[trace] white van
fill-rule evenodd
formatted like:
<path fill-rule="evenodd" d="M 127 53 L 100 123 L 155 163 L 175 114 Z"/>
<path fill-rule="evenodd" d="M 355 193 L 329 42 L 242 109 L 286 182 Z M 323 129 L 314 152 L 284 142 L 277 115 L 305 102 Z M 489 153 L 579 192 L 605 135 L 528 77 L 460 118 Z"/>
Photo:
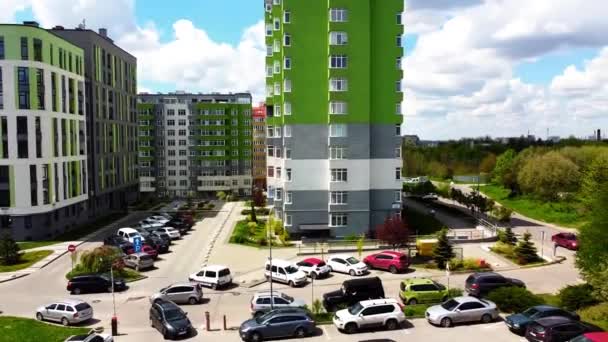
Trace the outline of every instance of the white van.
<path fill-rule="evenodd" d="M 216 289 L 223 286 L 229 286 L 232 282 L 232 278 L 231 273 L 228 267 L 224 266 L 216 265 L 211 265 L 206 267 L 205 267 L 198 272 L 190 275 L 189 278 L 190 281 L 199 283 L 204 286 L 210 287 L 215 290 Z"/>
<path fill-rule="evenodd" d="M 292 287 L 304 284 L 306 283 L 307 277 L 306 273 L 298 269 L 298 267 L 294 265 L 290 262 L 284 260 L 274 259 L 272 261 L 272 267 L 269 260 L 266 261 L 265 266 L 265 275 L 266 279 L 270 279 L 271 276 L 274 281 L 282 282 Z"/>
<path fill-rule="evenodd" d="M 134 243 L 134 239 L 137 237 L 141 238 L 142 245 L 145 240 L 138 231 L 132 228 L 127 227 L 125 228 L 121 228 L 117 231 L 117 235 L 127 240 L 131 243 Z"/>

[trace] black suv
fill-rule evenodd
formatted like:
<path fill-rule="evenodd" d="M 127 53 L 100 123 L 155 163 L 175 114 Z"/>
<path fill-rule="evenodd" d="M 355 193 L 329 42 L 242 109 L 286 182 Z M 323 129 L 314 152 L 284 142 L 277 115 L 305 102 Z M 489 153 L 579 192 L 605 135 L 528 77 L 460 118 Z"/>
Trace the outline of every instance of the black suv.
<path fill-rule="evenodd" d="M 366 278 L 352 279 L 344 281 L 340 290 L 332 291 L 323 295 L 323 305 L 327 312 L 335 311 L 340 307 L 347 307 L 353 305 L 358 302 L 364 300 L 385 298 L 385 295 L 381 280 L 377 277 L 368 277 Z"/>
<path fill-rule="evenodd" d="M 90 275 L 84 275 L 76 276 L 69 280 L 67 285 L 67 289 L 72 294 L 77 295 L 84 292 L 112 292 L 112 284 L 109 275 L 101 274 L 92 274 Z M 122 278 L 114 278 L 114 291 L 120 291 L 126 289 L 126 284 Z"/>
<path fill-rule="evenodd" d="M 169 243 L 163 239 L 159 236 L 152 233 L 142 228 L 138 228 L 136 229 L 145 240 L 145 243 L 149 245 L 153 248 L 159 253 L 167 253 L 169 250 Z"/>
<path fill-rule="evenodd" d="M 465 286 L 466 292 L 473 296 L 482 296 L 486 295 L 493 290 L 498 289 L 496 288 L 515 286 L 525 288 L 525 284 L 521 280 L 505 277 L 497 273 L 491 272 L 484 272 L 482 273 L 476 273 L 472 274 L 466 279 Z"/>
<path fill-rule="evenodd" d="M 122 237 L 114 234 L 109 236 L 104 239 L 104 245 L 112 246 L 116 247 L 120 249 L 125 253 L 128 254 L 130 250 L 133 250 L 133 244 L 128 241 Z"/>
<path fill-rule="evenodd" d="M 182 235 L 186 233 L 190 229 L 190 225 L 184 221 L 178 218 L 177 219 L 173 219 L 169 221 L 164 225 L 167 227 L 172 227 L 179 231 Z"/>
<path fill-rule="evenodd" d="M 190 321 L 187 317 L 187 313 L 174 303 L 170 301 L 163 300 L 159 300 L 154 302 L 150 309 L 149 316 L 151 326 L 157 329 L 162 334 L 165 339 L 182 337 L 191 335 L 193 333 L 194 329 Z"/>

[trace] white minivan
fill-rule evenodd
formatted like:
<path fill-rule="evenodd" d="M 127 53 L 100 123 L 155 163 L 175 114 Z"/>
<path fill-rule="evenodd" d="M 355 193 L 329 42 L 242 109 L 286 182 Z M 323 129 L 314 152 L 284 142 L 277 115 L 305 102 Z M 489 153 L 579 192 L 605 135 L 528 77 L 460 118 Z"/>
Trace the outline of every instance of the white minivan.
<path fill-rule="evenodd" d="M 204 286 L 210 287 L 215 290 L 220 287 L 229 286 L 232 282 L 232 278 L 231 273 L 228 267 L 224 266 L 216 265 L 211 265 L 205 267 L 198 272 L 190 275 L 189 278 L 189 281 L 199 283 Z"/>
<path fill-rule="evenodd" d="M 146 241 L 145 240 L 138 231 L 132 228 L 127 227 L 125 228 L 121 228 L 117 231 L 117 235 L 127 240 L 131 243 L 134 243 L 134 238 L 139 237 L 140 238 L 142 243 Z"/>
<path fill-rule="evenodd" d="M 301 285 L 306 283 L 307 279 L 307 275 L 296 266 L 289 262 L 284 260 L 272 259 L 272 267 L 269 260 L 266 261 L 265 266 L 265 275 L 266 279 L 270 279 L 271 276 L 274 281 L 282 282 L 292 287 Z"/>

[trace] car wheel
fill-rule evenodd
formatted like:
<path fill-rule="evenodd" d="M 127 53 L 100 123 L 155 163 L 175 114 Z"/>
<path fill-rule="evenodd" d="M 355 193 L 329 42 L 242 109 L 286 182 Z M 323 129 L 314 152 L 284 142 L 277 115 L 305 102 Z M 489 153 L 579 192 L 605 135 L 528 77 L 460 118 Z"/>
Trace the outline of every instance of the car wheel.
<path fill-rule="evenodd" d="M 481 321 L 484 323 L 488 323 L 492 321 L 492 316 L 489 314 L 484 314 L 483 316 L 482 314 Z"/>
<path fill-rule="evenodd" d="M 81 294 L 81 289 L 79 288 L 74 288 L 72 291 L 73 294 L 77 295 Z"/>
<path fill-rule="evenodd" d="M 39 321 L 43 321 L 44 319 L 43 315 L 41 313 L 37 313 L 36 315 L 36 319 Z"/>
<path fill-rule="evenodd" d="M 410 300 L 409 298 L 408 305 L 416 305 L 418 303 L 417 300 L 418 299 L 412 298 Z"/>
<path fill-rule="evenodd" d="M 389 319 L 386 323 L 386 329 L 389 330 L 394 330 L 398 328 L 399 327 L 399 323 L 394 319 Z"/>
<path fill-rule="evenodd" d="M 355 271 L 351 269 L 349 272 L 349 273 L 351 276 L 355 276 L 356 275 Z"/>
<path fill-rule="evenodd" d="M 393 265 L 392 264 L 389 268 L 389 272 L 393 274 L 396 274 L 398 272 L 397 268 Z"/>
<path fill-rule="evenodd" d="M 212 284 L 211 288 L 214 290 L 217 290 L 218 286 L 217 284 Z"/>
<path fill-rule="evenodd" d="M 261 311 L 258 311 L 254 313 L 254 317 L 256 318 L 260 317 L 265 313 Z"/>
<path fill-rule="evenodd" d="M 163 339 L 169 339 L 169 336 L 167 330 L 163 328 L 162 335 L 163 335 Z"/>
<path fill-rule="evenodd" d="M 330 266 L 328 266 L 329 271 L 332 272 L 333 272 L 333 268 Z"/>
<path fill-rule="evenodd" d="M 347 334 L 351 334 L 356 333 L 358 329 L 356 324 L 354 323 L 347 323 L 344 329 Z"/>
<path fill-rule="evenodd" d="M 290 287 L 294 287 L 295 286 L 293 281 L 290 280 L 288 283 L 288 284 Z"/>
<path fill-rule="evenodd" d="M 69 322 L 67 318 L 65 317 L 64 316 L 61 320 L 61 324 L 64 326 L 69 326 Z"/>
<path fill-rule="evenodd" d="M 314 272 L 311 272 L 310 275 L 311 279 L 317 279 L 318 275 Z"/>
<path fill-rule="evenodd" d="M 189 299 L 189 303 L 190 305 L 194 305 L 198 303 L 198 300 L 196 298 L 192 297 L 190 298 Z"/>
<path fill-rule="evenodd" d="M 452 321 L 451 319 L 446 317 L 441 320 L 441 326 L 447 328 L 447 327 L 451 327 L 452 325 Z"/>
<path fill-rule="evenodd" d="M 295 333 L 295 337 L 298 338 L 302 338 L 306 337 L 307 334 L 305 329 L 301 327 L 300 327 L 296 329 Z"/>
<path fill-rule="evenodd" d="M 259 342 L 263 341 L 262 335 L 258 332 L 255 332 L 251 334 L 251 336 L 250 340 L 253 342 Z"/>

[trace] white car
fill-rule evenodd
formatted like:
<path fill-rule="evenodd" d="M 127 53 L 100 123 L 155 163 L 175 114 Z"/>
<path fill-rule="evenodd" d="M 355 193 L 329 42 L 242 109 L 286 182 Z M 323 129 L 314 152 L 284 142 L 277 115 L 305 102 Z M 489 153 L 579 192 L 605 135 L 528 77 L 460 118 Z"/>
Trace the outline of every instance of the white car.
<path fill-rule="evenodd" d="M 354 333 L 363 328 L 385 327 L 388 330 L 396 330 L 406 319 L 403 310 L 397 300 L 393 299 L 376 299 L 374 300 L 368 300 L 359 302 L 352 306 L 346 309 L 337 311 L 334 316 L 333 323 L 338 329 L 347 333 Z"/>
<path fill-rule="evenodd" d="M 223 286 L 229 286 L 232 282 L 232 278 L 231 273 L 228 267 L 224 266 L 216 265 L 211 265 L 205 267 L 198 272 L 190 275 L 189 278 L 190 281 L 199 283 L 205 286 L 210 287 L 215 290 L 216 289 Z"/>
<path fill-rule="evenodd" d="M 155 215 L 157 216 L 151 216 L 146 219 L 151 220 L 164 224 L 165 224 L 170 221 L 169 219 L 165 217 L 160 215 Z"/>
<path fill-rule="evenodd" d="M 139 238 L 143 245 L 144 241 L 145 243 L 145 238 L 136 230 L 134 228 L 126 227 L 125 228 L 121 228 L 117 231 L 116 235 L 120 236 L 121 237 L 133 244 L 136 238 Z"/>
<path fill-rule="evenodd" d="M 355 258 L 351 256 L 343 255 L 337 255 L 329 258 L 327 262 L 328 266 L 332 272 L 338 272 L 350 274 L 351 276 L 367 274 L 369 268 L 362 262 Z"/>
<path fill-rule="evenodd" d="M 67 300 L 58 301 L 38 308 L 36 312 L 36 319 L 40 321 L 45 320 L 59 322 L 65 326 L 76 324 L 93 319 L 93 309 L 89 304 L 84 301 L 76 299 L 65 299 Z"/>
<path fill-rule="evenodd" d="M 90 334 L 84 335 L 74 335 L 67 338 L 64 342 L 112 342 L 114 341 L 112 336 L 108 334 L 104 334 L 96 333 L 92 331 L 88 333 Z"/>
<path fill-rule="evenodd" d="M 152 228 L 160 228 L 164 226 L 164 223 L 148 219 L 145 219 L 138 222 L 138 223 L 141 227 L 145 229 Z"/>
<path fill-rule="evenodd" d="M 175 229 L 171 227 L 161 227 L 163 228 L 158 228 L 154 231 L 164 232 L 169 235 L 169 237 L 173 240 L 180 239 L 181 237 L 181 235 L 178 230 Z"/>
<path fill-rule="evenodd" d="M 281 282 L 293 287 L 300 285 L 305 284 L 307 280 L 307 275 L 291 263 L 283 260 L 273 259 L 272 261 L 272 265 L 270 265 L 270 261 L 266 261 L 265 266 L 265 272 L 264 272 L 266 279 L 270 279 L 272 276 L 272 280 L 275 281 Z"/>

